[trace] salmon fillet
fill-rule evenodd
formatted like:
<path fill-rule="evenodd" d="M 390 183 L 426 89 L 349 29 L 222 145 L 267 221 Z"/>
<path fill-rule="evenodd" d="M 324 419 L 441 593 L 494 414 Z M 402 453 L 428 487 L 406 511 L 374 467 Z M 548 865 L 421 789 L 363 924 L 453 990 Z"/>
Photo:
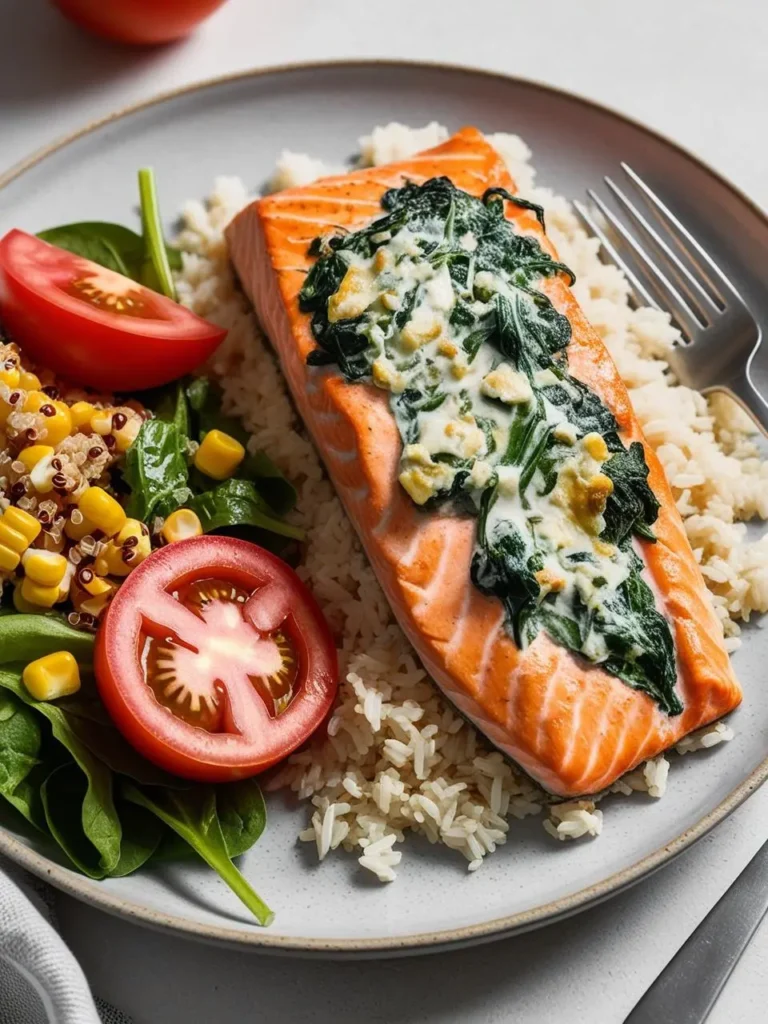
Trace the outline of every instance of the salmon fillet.
<path fill-rule="evenodd" d="M 507 631 L 501 602 L 478 591 L 469 578 L 476 528 L 475 520 L 419 511 L 397 481 L 401 441 L 386 393 L 367 383 L 350 384 L 333 368 L 307 367 L 306 356 L 316 347 L 308 315 L 299 311 L 298 295 L 313 260 L 306 250 L 318 235 L 357 230 L 382 215 L 381 196 L 390 188 L 446 175 L 455 186 L 477 197 L 493 186 L 516 190 L 503 161 L 479 131 L 466 127 L 440 146 L 401 163 L 357 171 L 279 193 L 252 203 L 235 218 L 227 232 L 231 259 L 261 323 L 274 346 L 295 401 L 400 624 L 431 676 L 461 713 L 548 791 L 566 798 L 599 792 L 644 760 L 657 755 L 691 731 L 716 720 L 739 704 L 741 696 L 707 592 L 659 461 L 645 441 L 618 371 L 561 275 L 545 278 L 539 287 L 571 322 L 573 336 L 566 353 L 570 372 L 599 395 L 617 418 L 624 444 L 639 440 L 644 446 L 650 485 L 662 507 L 653 529 L 658 541 L 638 543 L 658 607 L 672 625 L 677 657 L 677 691 L 685 710 L 671 718 L 648 696 L 554 642 L 543 632 L 522 652 Z M 506 204 L 506 215 L 519 232 L 536 236 L 544 250 L 558 258 L 532 212 Z"/>

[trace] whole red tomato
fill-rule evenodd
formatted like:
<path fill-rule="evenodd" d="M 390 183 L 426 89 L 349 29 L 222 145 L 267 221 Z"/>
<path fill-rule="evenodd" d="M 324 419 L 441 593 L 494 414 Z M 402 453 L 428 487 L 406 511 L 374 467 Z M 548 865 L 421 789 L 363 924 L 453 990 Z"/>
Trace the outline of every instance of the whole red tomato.
<path fill-rule="evenodd" d="M 194 27 L 222 5 L 225 0 L 52 0 L 56 7 L 66 16 L 88 31 L 103 37 L 130 44 L 158 44 L 172 41 L 187 35 Z"/>

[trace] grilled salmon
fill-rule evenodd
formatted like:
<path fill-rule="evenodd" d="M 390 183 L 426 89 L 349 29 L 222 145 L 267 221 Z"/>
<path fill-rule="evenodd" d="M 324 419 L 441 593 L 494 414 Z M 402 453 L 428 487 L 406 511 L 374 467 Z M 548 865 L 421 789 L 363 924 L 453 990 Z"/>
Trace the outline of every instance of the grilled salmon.
<path fill-rule="evenodd" d="M 402 441 L 387 393 L 367 380 L 351 383 L 332 368 L 308 365 L 308 358 L 318 347 L 308 314 L 300 310 L 299 294 L 316 259 L 309 247 L 317 237 L 357 231 L 382 215 L 382 196 L 389 190 L 445 177 L 461 191 L 480 198 L 490 188 L 515 189 L 502 159 L 478 130 L 466 127 L 440 146 L 401 163 L 356 171 L 260 199 L 243 210 L 227 229 L 229 248 L 234 267 L 278 356 L 292 395 L 400 624 L 432 678 L 461 713 L 550 793 L 567 798 L 599 792 L 644 760 L 659 754 L 686 734 L 723 716 L 738 705 L 742 695 L 722 640 L 722 634 L 660 463 L 645 441 L 625 387 L 607 351 L 576 302 L 563 273 L 542 277 L 539 288 L 570 324 L 571 335 L 566 354 L 569 373 L 598 395 L 614 416 L 624 445 L 642 444 L 650 487 L 660 505 L 652 539 L 637 538 L 633 545 L 644 563 L 642 574 L 674 638 L 675 690 L 683 711 L 670 715 L 647 693 L 540 631 L 525 647 L 514 641 L 503 602 L 474 586 L 470 575 L 476 543 L 476 520 L 440 509 L 425 514 L 399 483 Z M 533 210 L 506 201 L 503 213 L 517 233 L 535 238 L 552 260 L 558 258 Z"/>

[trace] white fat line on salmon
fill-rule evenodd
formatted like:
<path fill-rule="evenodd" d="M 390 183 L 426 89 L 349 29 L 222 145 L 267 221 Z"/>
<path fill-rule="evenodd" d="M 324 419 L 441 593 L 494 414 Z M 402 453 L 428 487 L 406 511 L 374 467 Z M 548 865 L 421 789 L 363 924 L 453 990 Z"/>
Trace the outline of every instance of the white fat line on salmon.
<path fill-rule="evenodd" d="M 463 543 L 456 544 L 463 540 L 457 531 L 450 536 L 448 542 L 444 542 L 438 564 L 428 585 L 423 590 L 422 600 L 413 610 L 414 617 L 424 611 L 431 602 L 435 593 L 441 591 L 445 575 L 455 569 L 455 561 L 452 556 L 457 547 L 463 547 Z"/>
<path fill-rule="evenodd" d="M 419 550 L 422 540 L 422 531 L 417 527 L 414 531 L 411 541 L 406 552 L 400 560 L 400 565 L 405 567 L 410 566 Z"/>
<path fill-rule="evenodd" d="M 459 627 L 455 629 L 450 641 L 444 646 L 444 655 L 446 662 L 455 649 L 463 642 L 464 634 L 469 621 L 469 616 L 468 609 L 475 592 L 475 588 L 468 584 L 465 588 L 458 617 Z"/>
<path fill-rule="evenodd" d="M 343 463 L 354 461 L 360 455 L 357 447 L 346 449 L 340 449 L 331 445 L 326 441 L 325 446 L 327 455 Z"/>
<path fill-rule="evenodd" d="M 624 748 L 627 737 L 632 735 L 636 722 L 644 711 L 643 704 L 637 701 L 631 701 L 630 714 L 624 714 L 621 726 L 618 732 L 614 729 L 606 728 L 609 723 L 605 720 L 613 710 L 613 702 L 606 702 L 599 721 L 598 734 L 602 737 L 613 737 L 615 741 L 614 754 L 610 764 L 601 777 L 594 782 L 596 793 L 606 785 L 607 780 L 614 778 L 615 774 L 614 769 Z M 595 767 L 597 759 L 604 753 L 604 749 L 599 744 L 595 744 L 581 777 L 577 780 L 577 785 L 581 784 L 583 780 L 590 777 Z"/>
<path fill-rule="evenodd" d="M 499 613 L 495 625 L 489 630 L 475 677 L 481 690 L 484 689 L 493 651 L 497 641 L 498 635 L 501 630 L 506 618 L 506 613 L 503 607 L 499 607 Z"/>

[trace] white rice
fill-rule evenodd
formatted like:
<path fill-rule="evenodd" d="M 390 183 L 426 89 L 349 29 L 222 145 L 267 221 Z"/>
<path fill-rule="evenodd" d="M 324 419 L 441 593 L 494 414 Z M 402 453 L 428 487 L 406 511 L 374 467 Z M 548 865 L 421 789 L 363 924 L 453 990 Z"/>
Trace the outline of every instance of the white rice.
<path fill-rule="evenodd" d="M 292 756 L 271 782 L 271 788 L 288 787 L 314 806 L 310 824 L 299 838 L 316 843 L 320 859 L 339 847 L 357 853 L 360 865 L 384 881 L 392 881 L 402 854 L 393 848 L 410 830 L 462 853 L 471 872 L 506 839 L 510 820 L 547 811 L 543 827 L 558 840 L 600 835 L 603 815 L 591 799 L 554 804 L 528 779 L 516 771 L 446 704 L 428 678 L 395 621 L 352 528 L 291 405 L 283 379 L 242 295 L 235 289 L 222 232 L 229 220 L 250 198 L 238 178 L 218 178 L 207 204 L 188 202 L 180 242 L 188 252 L 179 284 L 181 299 L 197 312 L 229 328 L 228 340 L 217 355 L 213 369 L 222 376 L 227 410 L 243 417 L 255 449 L 264 449 L 299 488 L 298 516 L 308 534 L 308 556 L 301 570 L 342 641 L 342 684 L 325 739 Z M 750 439 L 751 423 L 735 404 L 720 395 L 709 400 L 673 382 L 663 358 L 677 337 L 665 314 L 629 305 L 627 283 L 617 269 L 600 261 L 597 242 L 585 234 L 565 199 L 535 185 L 529 150 L 515 135 L 494 135 L 491 139 L 507 162 L 521 194 L 545 206 L 549 232 L 562 258 L 577 274 L 576 296 L 615 359 L 647 436 L 664 466 L 731 650 L 739 645 L 739 622 L 768 609 L 768 536 L 750 543 L 743 520 L 768 516 L 768 470 Z M 380 127 L 359 142 L 363 161 L 374 164 L 402 158 L 445 138 L 447 130 L 434 123 L 415 130 L 399 125 Z M 660 798 L 666 789 L 669 760 L 661 755 L 623 777 L 612 789 L 628 795 L 638 790 Z M 309 157 L 284 152 L 273 183 L 282 187 L 307 181 L 327 169 Z M 677 752 L 684 753 L 733 738 L 731 728 L 719 723 L 679 742 Z"/>

